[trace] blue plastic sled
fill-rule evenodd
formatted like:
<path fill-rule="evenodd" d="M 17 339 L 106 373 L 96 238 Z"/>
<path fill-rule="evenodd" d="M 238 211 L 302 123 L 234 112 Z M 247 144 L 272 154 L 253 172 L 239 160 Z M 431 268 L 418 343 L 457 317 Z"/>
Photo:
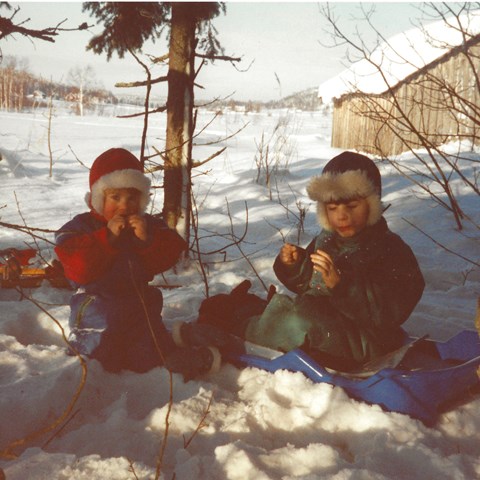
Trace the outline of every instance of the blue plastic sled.
<path fill-rule="evenodd" d="M 476 331 L 463 331 L 448 341 L 443 343 L 425 339 L 412 340 L 394 355 L 380 361 L 377 365 L 388 366 L 375 371 L 375 367 L 363 369 L 355 374 L 340 373 L 323 367 L 298 348 L 285 354 L 245 342 L 246 353 L 238 353 L 230 357 L 231 362 L 263 369 L 272 372 L 283 369 L 295 372 L 300 371 L 315 383 L 325 382 L 343 388 L 351 397 L 373 404 L 378 404 L 388 411 L 403 413 L 423 421 L 427 426 L 432 426 L 436 421 L 441 407 L 464 396 L 468 390 L 480 384 L 477 370 L 480 365 L 480 340 Z"/>

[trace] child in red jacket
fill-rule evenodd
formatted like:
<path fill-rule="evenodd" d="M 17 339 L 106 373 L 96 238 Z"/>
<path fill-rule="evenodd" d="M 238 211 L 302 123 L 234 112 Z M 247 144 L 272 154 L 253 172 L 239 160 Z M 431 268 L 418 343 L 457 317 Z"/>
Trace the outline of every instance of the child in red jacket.
<path fill-rule="evenodd" d="M 164 363 L 171 371 L 180 372 L 187 379 L 217 368 L 220 363 L 218 351 L 209 347 L 191 348 L 187 352 L 175 346 L 162 321 L 161 315 L 163 300 L 161 291 L 147 284 L 155 275 L 173 267 L 188 246 L 182 238 L 162 221 L 145 213 L 150 198 L 150 179 L 144 175 L 142 165 L 133 154 L 123 148 L 113 148 L 100 155 L 90 169 L 90 191 L 85 198 L 90 211 L 76 216 L 57 232 L 55 250 L 64 268 L 66 277 L 71 280 L 77 290 L 71 301 L 70 330 L 70 344 L 79 353 L 99 360 L 107 371 L 115 372 L 123 369 L 144 372 Z"/>

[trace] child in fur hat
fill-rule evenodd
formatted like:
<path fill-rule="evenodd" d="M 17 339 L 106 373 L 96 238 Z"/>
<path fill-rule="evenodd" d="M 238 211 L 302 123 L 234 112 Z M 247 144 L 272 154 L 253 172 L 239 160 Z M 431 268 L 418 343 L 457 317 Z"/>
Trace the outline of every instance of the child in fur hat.
<path fill-rule="evenodd" d="M 123 148 L 113 148 L 101 154 L 92 165 L 89 178 L 90 190 L 85 197 L 89 211 L 76 216 L 57 232 L 55 251 L 63 266 L 67 277 L 77 289 L 71 300 L 70 343 L 77 352 L 100 361 L 107 371 L 115 372 L 125 369 L 142 373 L 165 362 L 170 370 L 182 373 L 187 380 L 218 366 L 220 361 L 218 351 L 207 347 L 183 350 L 175 346 L 162 321 L 161 315 L 163 300 L 161 291 L 148 285 L 155 275 L 173 267 L 187 246 L 184 240 L 162 221 L 145 213 L 150 198 L 150 179 L 143 174 L 142 165 L 133 154 Z"/>
<path fill-rule="evenodd" d="M 323 230 L 305 249 L 289 244 L 284 245 L 274 264 L 275 274 L 285 286 L 297 295 L 294 299 L 282 294 L 275 295 L 261 316 L 252 318 L 246 327 L 245 336 L 248 340 L 285 351 L 301 347 L 328 366 L 350 369 L 398 347 L 405 336 L 400 326 L 404 323 L 420 299 L 424 288 L 424 280 L 412 251 L 398 236 L 390 231 L 382 215 L 380 174 L 375 164 L 368 157 L 352 152 L 344 152 L 327 163 L 321 175 L 313 178 L 307 188 L 308 196 L 317 202 L 318 221 Z"/>
<path fill-rule="evenodd" d="M 305 249 L 289 244 L 283 246 L 274 264 L 275 274 L 288 289 L 297 294 L 295 298 L 282 294 L 275 294 L 262 314 L 247 320 L 246 325 L 235 327 L 247 340 L 283 351 L 302 348 L 325 365 L 334 368 L 348 370 L 396 348 L 402 344 L 405 334 L 400 326 L 405 322 L 420 299 L 424 288 L 424 280 L 414 255 L 400 237 L 390 231 L 382 215 L 380 174 L 375 164 L 368 157 L 352 152 L 344 152 L 327 163 L 321 175 L 313 178 L 307 188 L 308 196 L 317 202 L 318 221 L 323 230 Z"/>

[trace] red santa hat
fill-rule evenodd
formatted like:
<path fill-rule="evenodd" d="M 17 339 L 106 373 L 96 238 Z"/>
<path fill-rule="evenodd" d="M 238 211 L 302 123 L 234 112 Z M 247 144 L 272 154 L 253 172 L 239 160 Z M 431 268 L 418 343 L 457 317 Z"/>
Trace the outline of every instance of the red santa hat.
<path fill-rule="evenodd" d="M 312 178 L 307 187 L 307 193 L 311 199 L 317 201 L 317 217 L 320 225 L 327 230 L 333 230 L 328 219 L 326 208 L 326 203 L 340 203 L 359 198 L 365 198 L 369 205 L 369 213 L 367 225 L 373 225 L 381 219 L 383 209 L 381 201 L 381 175 L 375 163 L 369 158 L 358 153 L 346 151 L 331 159 L 325 166 L 321 175 Z"/>
<path fill-rule="evenodd" d="M 140 210 L 143 214 L 150 200 L 150 188 L 151 182 L 149 178 L 144 175 L 142 166 L 140 162 L 132 153 L 125 149 L 121 148 L 112 148 L 101 154 L 94 162 L 90 170 L 89 180 L 90 190 L 85 197 L 86 202 L 89 207 L 99 214 L 103 216 L 104 200 L 104 193 L 106 189 L 132 188 L 136 189 L 141 192 L 140 203 Z"/>

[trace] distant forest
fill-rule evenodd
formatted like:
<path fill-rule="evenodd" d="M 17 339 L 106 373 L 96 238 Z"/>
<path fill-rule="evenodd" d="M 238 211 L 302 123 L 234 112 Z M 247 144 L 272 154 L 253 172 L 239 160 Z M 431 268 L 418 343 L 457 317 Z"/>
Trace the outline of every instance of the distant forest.
<path fill-rule="evenodd" d="M 9 111 L 20 111 L 48 104 L 49 99 L 62 100 L 70 102 L 74 105 L 81 101 L 86 109 L 90 105 L 102 103 L 107 104 L 113 104 L 118 103 L 118 99 L 110 92 L 101 88 L 89 88 L 79 83 L 75 85 L 73 81 L 68 83 L 58 83 L 35 75 L 30 72 L 25 62 L 19 61 L 14 57 L 5 57 L 0 65 L 0 108 Z"/>
<path fill-rule="evenodd" d="M 124 94 L 119 98 L 109 91 L 103 88 L 89 86 L 90 82 L 81 75 L 70 75 L 64 83 L 54 82 L 31 73 L 26 62 L 13 57 L 5 57 L 0 64 L 0 109 L 8 111 L 23 111 L 48 106 L 50 100 L 63 101 L 71 104 L 71 109 L 77 113 L 94 109 L 100 105 L 115 105 L 122 103 L 142 106 L 145 99 L 141 96 Z M 226 99 L 217 99 L 213 101 L 197 101 L 199 107 L 214 109 L 218 111 L 232 110 L 248 113 L 259 112 L 266 109 L 279 109 L 284 108 L 308 111 L 315 111 L 320 109 L 321 105 L 317 95 L 317 88 L 313 87 L 307 90 L 273 101 L 238 101 L 232 98 Z"/>

